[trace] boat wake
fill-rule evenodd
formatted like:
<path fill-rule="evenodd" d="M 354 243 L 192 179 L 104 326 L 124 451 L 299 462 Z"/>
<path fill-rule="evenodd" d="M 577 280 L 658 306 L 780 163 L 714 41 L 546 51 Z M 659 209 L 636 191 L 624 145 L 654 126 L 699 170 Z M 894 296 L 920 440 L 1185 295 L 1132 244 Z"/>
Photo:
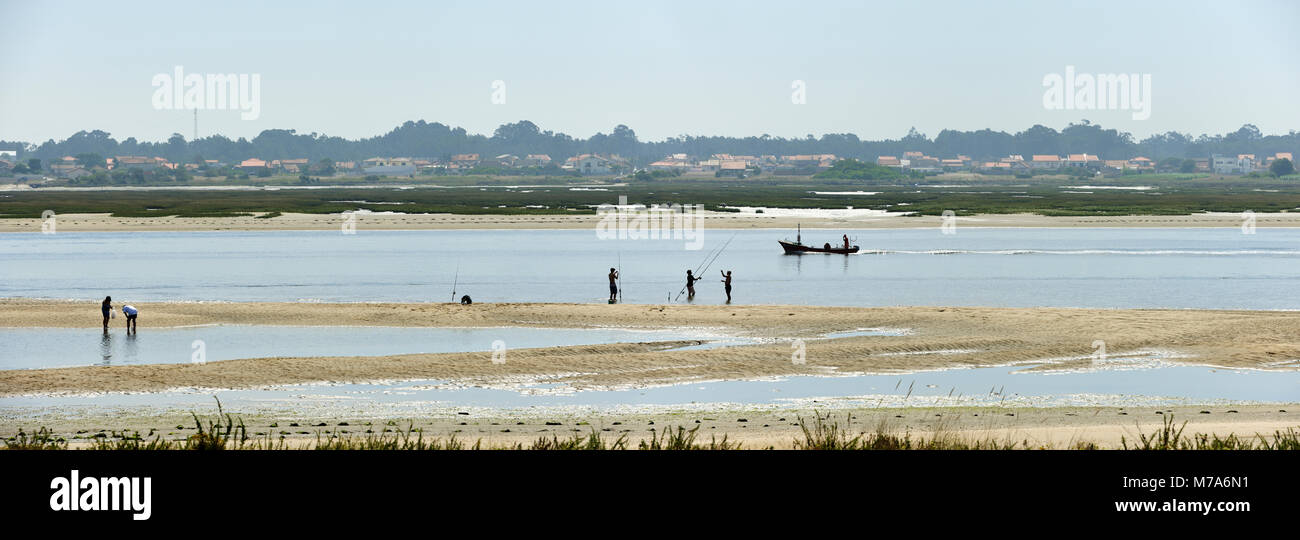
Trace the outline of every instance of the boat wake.
<path fill-rule="evenodd" d="M 893 254 L 910 255 L 964 255 L 968 254 L 979 255 L 1116 255 L 1139 256 L 1181 255 L 1200 256 L 1276 256 L 1293 257 L 1300 256 L 1300 250 L 1125 250 L 1103 249 L 1068 250 L 1015 249 L 1003 250 L 961 250 L 947 249 L 925 250 L 877 250 L 865 249 L 858 252 L 857 255 L 889 255 Z"/>

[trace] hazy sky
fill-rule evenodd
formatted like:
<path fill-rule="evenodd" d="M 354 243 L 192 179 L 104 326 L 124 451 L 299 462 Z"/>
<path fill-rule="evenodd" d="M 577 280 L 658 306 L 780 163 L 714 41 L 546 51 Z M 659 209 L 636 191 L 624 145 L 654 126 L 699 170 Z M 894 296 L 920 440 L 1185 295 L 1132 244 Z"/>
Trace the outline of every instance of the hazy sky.
<path fill-rule="evenodd" d="M 943 128 L 1019 131 L 1038 122 L 1058 129 L 1081 118 L 1143 136 L 1157 132 L 1224 133 L 1251 122 L 1268 134 L 1300 128 L 1300 1 L 889 2 L 664 2 L 507 2 L 77 2 L 0 0 L 0 139 L 37 142 L 99 128 L 121 139 L 161 140 L 175 132 L 193 135 L 192 111 L 154 109 L 152 77 L 182 65 L 187 73 L 260 75 L 260 118 L 244 121 L 236 111 L 199 111 L 199 134 L 251 137 L 265 129 L 284 128 L 355 138 L 380 134 L 407 120 L 425 119 L 488 134 L 501 123 L 527 119 L 546 129 L 583 137 L 626 123 L 645 141 L 681 134 L 801 136 L 846 131 L 870 139 L 901 137 L 912 126 L 933 137 Z M 1133 121 L 1130 111 L 1045 109 L 1043 76 L 1064 72 L 1068 64 L 1080 73 L 1138 73 L 1152 76 L 1151 117 Z M 791 104 L 793 80 L 806 83 L 806 105 Z M 505 104 L 492 104 L 493 80 L 505 81 Z"/>

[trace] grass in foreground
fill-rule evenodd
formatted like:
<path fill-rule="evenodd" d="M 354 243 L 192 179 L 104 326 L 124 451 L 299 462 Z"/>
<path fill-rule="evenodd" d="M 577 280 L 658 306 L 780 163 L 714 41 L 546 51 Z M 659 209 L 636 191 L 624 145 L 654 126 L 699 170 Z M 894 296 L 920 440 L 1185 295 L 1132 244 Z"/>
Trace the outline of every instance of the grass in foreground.
<path fill-rule="evenodd" d="M 204 420 L 192 413 L 198 432 L 183 440 L 168 440 L 157 434 L 115 432 L 95 437 L 86 448 L 95 450 L 485 450 L 625 450 L 633 448 L 627 435 L 607 436 L 593 429 L 586 435 L 540 437 L 529 445 L 484 446 L 481 439 L 470 445 L 453 435 L 446 439 L 424 437 L 422 430 L 409 425 L 405 428 L 361 435 L 352 435 L 335 431 L 317 432 L 315 441 L 307 444 L 290 444 L 284 435 L 274 437 L 270 434 L 250 437 L 242 419 L 225 412 L 218 401 L 218 415 Z M 841 424 L 834 414 L 816 414 L 811 421 L 798 417 L 801 435 L 792 442 L 797 450 L 1017 450 L 1052 449 L 1026 440 L 972 439 L 937 431 L 927 436 L 914 436 L 909 432 L 898 433 L 883 423 L 870 432 L 854 431 L 851 415 Z M 1186 422 L 1177 425 L 1171 415 L 1164 419 L 1163 426 L 1150 433 L 1139 432 L 1136 442 L 1121 437 L 1121 448 L 1128 450 L 1300 450 L 1300 429 L 1295 428 L 1247 437 L 1198 433 L 1184 436 Z M 642 450 L 740 450 L 742 444 L 714 437 L 707 443 L 697 441 L 699 427 L 688 429 L 678 426 L 664 428 L 639 441 L 635 448 Z M 30 434 L 20 430 L 15 436 L 1 440 L 5 449 L 28 450 L 69 450 L 68 440 L 43 427 Z M 1076 442 L 1068 448 L 1076 450 L 1097 450 L 1100 446 L 1090 442 Z"/>

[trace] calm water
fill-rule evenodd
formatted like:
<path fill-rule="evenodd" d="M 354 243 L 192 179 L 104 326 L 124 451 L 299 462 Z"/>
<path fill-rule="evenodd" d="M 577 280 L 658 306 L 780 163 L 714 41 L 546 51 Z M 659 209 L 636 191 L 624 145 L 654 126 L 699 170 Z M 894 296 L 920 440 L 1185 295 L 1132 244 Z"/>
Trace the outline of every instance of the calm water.
<path fill-rule="evenodd" d="M 918 305 L 1130 307 L 1287 309 L 1300 307 L 1300 229 L 1259 228 L 1252 236 L 1233 229 L 960 229 L 952 236 L 936 230 L 805 230 L 805 243 L 834 242 L 846 233 L 868 252 L 853 256 L 784 256 L 775 240 L 793 236 L 793 231 L 706 229 L 703 251 L 687 251 L 682 240 L 598 240 L 593 230 L 547 231 L 360 231 L 348 236 L 336 231 L 0 234 L 0 297 L 98 299 L 111 294 L 118 303 L 171 300 L 284 301 L 448 301 L 458 271 L 457 295 L 470 294 L 475 301 L 600 302 L 607 298 L 607 269 L 622 266 L 625 302 L 662 303 L 682 289 L 685 269 L 698 267 L 709 251 L 736 236 L 698 285 L 697 303 L 722 303 L 718 269 L 735 270 L 735 302 L 857 306 Z M 96 305 L 89 306 L 90 317 L 98 317 Z"/>
<path fill-rule="evenodd" d="M 193 359 L 195 340 L 201 340 L 205 361 L 284 356 L 293 357 L 324 356 L 375 356 L 400 354 L 492 351 L 495 340 L 508 349 L 690 339 L 701 333 L 649 330 L 540 328 L 522 327 L 460 328 L 223 326 L 147 329 L 129 336 L 115 326 L 107 335 L 94 328 L 0 328 L 0 369 L 32 369 L 77 366 L 188 363 Z"/>

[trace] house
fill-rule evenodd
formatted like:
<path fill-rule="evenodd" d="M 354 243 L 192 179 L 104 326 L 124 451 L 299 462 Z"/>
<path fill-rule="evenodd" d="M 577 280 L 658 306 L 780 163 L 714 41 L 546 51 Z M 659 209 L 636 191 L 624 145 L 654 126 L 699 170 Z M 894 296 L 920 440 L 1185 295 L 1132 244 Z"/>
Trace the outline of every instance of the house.
<path fill-rule="evenodd" d="M 1101 162 L 1100 158 L 1098 156 L 1084 153 L 1085 154 L 1069 154 L 1063 165 L 1068 167 L 1083 168 L 1100 166 Z"/>
<path fill-rule="evenodd" d="M 480 155 L 476 153 L 471 154 L 457 154 L 452 156 L 450 160 L 451 163 L 456 165 L 461 168 L 471 168 L 479 164 L 480 160 Z"/>
<path fill-rule="evenodd" d="M 9 176 L 13 168 L 13 164 L 9 161 L 0 157 L 0 176 Z"/>
<path fill-rule="evenodd" d="M 984 162 L 979 164 L 974 168 L 981 172 L 987 174 L 1012 174 L 1012 163 L 999 161 L 997 162 Z"/>
<path fill-rule="evenodd" d="M 263 160 L 255 158 L 251 158 L 246 160 L 241 161 L 238 168 L 246 172 L 259 172 L 267 169 L 268 163 Z"/>
<path fill-rule="evenodd" d="M 394 158 L 386 158 L 376 157 L 364 160 L 362 167 L 364 173 L 368 175 L 384 175 L 407 176 L 415 174 L 416 168 L 412 159 L 402 157 Z"/>
<path fill-rule="evenodd" d="M 1253 171 L 1255 167 L 1254 158 L 1253 154 L 1240 154 L 1235 157 L 1215 154 L 1211 158 L 1210 166 L 1213 172 L 1217 174 L 1245 174 Z"/>
<path fill-rule="evenodd" d="M 877 164 L 882 166 L 891 167 L 901 167 L 902 165 L 898 157 L 892 156 L 878 156 L 877 160 Z"/>
<path fill-rule="evenodd" d="M 1059 169 L 1062 165 L 1060 157 L 1056 155 L 1033 155 L 1030 162 L 1030 167 L 1034 169 Z"/>
<path fill-rule="evenodd" d="M 940 167 L 946 171 L 954 171 L 962 169 L 966 167 L 966 162 L 959 158 L 954 158 L 952 159 L 941 159 Z"/>
<path fill-rule="evenodd" d="M 688 169 L 692 166 L 688 163 L 671 160 L 659 160 L 648 165 L 649 170 L 669 170 Z"/>
<path fill-rule="evenodd" d="M 1151 159 L 1139 156 L 1128 160 L 1128 164 L 1133 168 L 1141 170 L 1154 170 L 1156 163 Z"/>
<path fill-rule="evenodd" d="M 942 172 L 941 161 L 937 158 L 922 155 L 918 157 L 910 157 L 905 168 L 920 172 Z"/>
<path fill-rule="evenodd" d="M 592 175 L 611 174 L 621 169 L 620 164 L 610 157 L 606 157 L 595 154 L 583 154 L 581 155 L 572 157 L 567 160 L 564 168 L 576 171 L 584 175 Z"/>
<path fill-rule="evenodd" d="M 489 164 L 509 168 L 514 168 L 521 161 L 518 156 L 511 154 L 501 154 L 489 160 L 485 160 Z"/>
<path fill-rule="evenodd" d="M 118 156 L 114 158 L 114 168 L 150 168 L 159 167 L 162 163 L 166 163 L 166 160 L 162 158 L 155 158 L 135 156 Z"/>
<path fill-rule="evenodd" d="M 544 154 L 528 154 L 522 161 L 521 165 L 525 167 L 545 167 L 551 165 L 552 161 L 551 156 Z"/>
<path fill-rule="evenodd" d="M 747 165 L 745 161 L 741 160 L 728 160 L 721 162 L 717 174 L 720 176 L 727 176 L 744 177 L 747 169 Z"/>
<path fill-rule="evenodd" d="M 308 170 L 309 160 L 304 158 L 299 159 L 293 159 L 279 160 L 278 166 L 272 167 L 282 169 L 287 172 L 294 173 L 305 172 Z"/>

